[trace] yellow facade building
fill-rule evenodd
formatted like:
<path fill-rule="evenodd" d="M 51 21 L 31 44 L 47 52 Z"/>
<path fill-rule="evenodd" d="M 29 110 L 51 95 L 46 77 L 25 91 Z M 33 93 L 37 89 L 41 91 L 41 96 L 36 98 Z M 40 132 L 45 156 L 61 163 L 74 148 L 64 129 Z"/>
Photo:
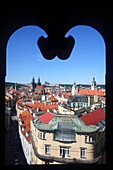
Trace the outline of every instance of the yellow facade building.
<path fill-rule="evenodd" d="M 31 139 L 31 164 L 54 164 L 71 163 L 80 164 L 85 163 L 89 164 L 96 163 L 104 163 L 105 161 L 105 154 L 104 156 L 105 148 L 105 132 L 104 127 L 102 128 L 98 127 L 100 126 L 92 125 L 88 126 L 79 118 L 78 117 L 54 115 L 51 120 L 48 119 L 49 115 L 51 118 L 51 113 L 50 113 L 43 115 L 37 119 L 31 121 L 31 131 L 30 135 Z M 46 121 L 46 117 L 47 119 L 49 121 Z"/>
<path fill-rule="evenodd" d="M 17 114 L 19 121 L 19 131 L 22 142 L 23 140 L 22 147 L 25 148 L 24 143 L 26 146 L 25 153 L 28 153 L 25 155 L 30 155 L 26 157 L 28 164 L 71 164 L 106 164 L 105 147 L 106 142 L 105 137 L 105 113 L 103 109 L 99 108 L 88 113 L 84 114 L 80 116 L 68 114 L 59 114 L 47 109 L 45 112 L 41 112 L 37 111 L 36 113 L 32 112 L 30 108 L 25 107 L 21 101 L 16 104 Z M 33 115 L 32 119 L 29 119 L 31 113 L 32 117 Z M 25 140 L 27 140 L 27 146 L 25 141 Z M 27 131 L 27 136 L 25 135 Z M 26 113 L 26 118 L 25 116 Z"/>

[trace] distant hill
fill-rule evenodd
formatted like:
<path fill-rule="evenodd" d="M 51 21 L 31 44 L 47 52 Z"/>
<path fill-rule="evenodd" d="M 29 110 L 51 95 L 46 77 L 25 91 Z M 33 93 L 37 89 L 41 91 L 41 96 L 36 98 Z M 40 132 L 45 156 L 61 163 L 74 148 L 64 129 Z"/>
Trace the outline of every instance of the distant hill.
<path fill-rule="evenodd" d="M 13 82 L 5 82 L 5 88 L 9 88 L 13 86 L 14 87 L 15 87 L 15 83 Z M 22 84 L 16 83 L 17 87 L 17 88 L 26 87 L 28 86 L 26 84 Z"/>
<path fill-rule="evenodd" d="M 79 88 L 80 86 L 83 87 L 90 88 L 92 86 L 89 84 L 76 84 Z M 61 86 L 72 86 L 74 84 L 58 84 Z M 104 88 L 105 88 L 105 85 L 101 84 L 98 84 L 97 87 Z"/>
<path fill-rule="evenodd" d="M 15 87 L 15 83 L 13 82 L 5 82 L 5 88 L 10 88 L 11 86 Z M 21 84 L 17 83 L 17 88 L 26 87 L 31 86 L 31 83 L 25 84 Z M 79 87 L 81 86 L 84 87 L 89 88 L 92 86 L 88 84 L 75 84 Z M 58 84 L 61 86 L 66 86 L 64 87 L 72 86 L 72 84 Z M 105 85 L 101 84 L 100 84 L 98 85 L 96 85 L 98 86 L 96 87 L 105 88 Z"/>
<path fill-rule="evenodd" d="M 90 88 L 92 86 L 88 84 L 77 84 L 78 87 L 81 87 L 79 86 Z M 105 88 L 105 85 L 103 84 L 98 84 L 97 87 L 104 88 Z"/>

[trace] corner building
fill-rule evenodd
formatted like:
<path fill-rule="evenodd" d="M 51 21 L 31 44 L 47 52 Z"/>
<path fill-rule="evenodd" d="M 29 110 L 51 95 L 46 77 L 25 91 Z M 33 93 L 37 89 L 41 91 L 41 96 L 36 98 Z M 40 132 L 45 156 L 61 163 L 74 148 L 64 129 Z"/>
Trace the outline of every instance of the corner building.
<path fill-rule="evenodd" d="M 52 113 L 48 112 L 43 115 L 39 116 L 38 118 L 31 121 L 30 124 L 31 130 L 30 134 L 31 144 L 31 164 L 63 164 L 67 163 L 82 164 L 94 164 L 105 163 L 105 114 L 103 113 L 97 117 L 95 121 L 95 125 L 87 125 L 85 122 L 85 118 L 84 117 L 85 115 L 81 117 L 69 116 L 56 115 Z M 96 110 L 92 115 L 97 114 Z M 90 124 L 90 120 L 87 116 L 88 121 L 89 119 L 89 124 Z M 90 113 L 89 117 L 92 117 Z M 86 115 L 88 116 L 89 113 Z"/>

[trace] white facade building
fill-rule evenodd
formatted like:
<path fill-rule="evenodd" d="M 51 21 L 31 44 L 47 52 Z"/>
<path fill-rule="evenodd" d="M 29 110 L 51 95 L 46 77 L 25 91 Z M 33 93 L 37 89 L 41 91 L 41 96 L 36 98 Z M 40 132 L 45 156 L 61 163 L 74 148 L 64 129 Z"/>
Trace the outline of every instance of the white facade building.
<path fill-rule="evenodd" d="M 22 133 L 21 131 L 20 124 L 19 127 L 19 133 L 20 137 L 23 150 L 24 154 L 28 164 L 32 163 L 31 162 L 31 146 L 30 145 L 32 144 L 30 144 Z M 26 135 L 27 135 L 27 134 L 26 133 Z"/>

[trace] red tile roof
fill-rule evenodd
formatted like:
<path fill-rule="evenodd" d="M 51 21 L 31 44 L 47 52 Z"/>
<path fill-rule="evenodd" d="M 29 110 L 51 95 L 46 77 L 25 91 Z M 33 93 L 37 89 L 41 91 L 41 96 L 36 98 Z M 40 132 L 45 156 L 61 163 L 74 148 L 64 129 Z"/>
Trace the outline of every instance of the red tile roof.
<path fill-rule="evenodd" d="M 21 128 L 22 130 L 22 127 L 24 127 L 24 131 L 21 130 L 21 131 L 23 135 L 24 135 L 28 142 L 30 142 L 30 138 L 29 134 L 26 138 L 26 134 L 25 136 L 26 132 L 29 132 L 30 130 L 30 121 L 34 119 L 32 115 L 30 114 L 28 110 L 24 110 L 26 111 L 23 111 L 19 118 L 21 118 L 19 119 L 25 123 L 22 125 L 21 124 Z"/>
<path fill-rule="evenodd" d="M 22 103 L 22 100 L 18 100 L 17 102 L 19 106 L 26 108 L 29 108 L 36 110 L 34 109 L 38 108 L 42 111 L 44 112 L 48 110 L 46 109 L 52 109 L 50 110 L 54 111 L 54 109 L 58 109 L 58 104 L 54 103 L 55 104 L 51 103 L 46 104 L 41 102 L 35 101 L 33 105 L 32 101 L 31 103 L 27 103 L 27 105 Z M 26 107 L 26 106 L 27 106 L 28 107 Z"/>
<path fill-rule="evenodd" d="M 23 121 L 26 127 L 26 128 L 30 128 L 30 120 L 34 119 L 33 118 L 33 116 L 28 112 L 30 111 L 26 110 L 24 111 L 23 111 L 19 118 L 22 120 L 20 121 Z"/>
<path fill-rule="evenodd" d="M 53 103 L 55 101 L 59 101 L 53 96 L 52 95 L 50 99 Z"/>
<path fill-rule="evenodd" d="M 54 115 L 52 113 L 48 112 L 47 112 L 43 115 L 39 116 L 39 119 L 42 123 L 47 124 L 50 120 L 54 118 Z"/>
<path fill-rule="evenodd" d="M 68 92 L 62 95 L 64 95 L 64 98 L 70 99 L 68 98 L 72 95 L 71 92 Z"/>
<path fill-rule="evenodd" d="M 37 107 L 40 108 L 41 111 L 47 111 L 47 109 L 52 109 L 50 110 L 58 109 L 58 104 L 52 104 L 48 103 L 50 104 L 46 104 L 39 102 L 35 102 L 35 104 L 34 104 L 37 109 Z"/>
<path fill-rule="evenodd" d="M 30 102 L 25 105 L 29 107 L 34 107 L 34 104 L 31 102 Z"/>
<path fill-rule="evenodd" d="M 88 95 L 92 95 L 105 96 L 105 93 L 103 91 L 99 90 L 88 90 L 84 89 L 86 90 L 79 90 L 77 94 L 83 94 Z"/>
<path fill-rule="evenodd" d="M 44 88 L 41 84 L 40 86 L 38 85 L 37 84 L 36 89 L 44 89 Z"/>
<path fill-rule="evenodd" d="M 103 119 L 105 118 L 105 112 L 100 108 L 99 108 L 95 110 L 91 112 L 90 112 L 87 114 L 80 117 L 82 120 L 86 125 L 95 125 Z"/>

